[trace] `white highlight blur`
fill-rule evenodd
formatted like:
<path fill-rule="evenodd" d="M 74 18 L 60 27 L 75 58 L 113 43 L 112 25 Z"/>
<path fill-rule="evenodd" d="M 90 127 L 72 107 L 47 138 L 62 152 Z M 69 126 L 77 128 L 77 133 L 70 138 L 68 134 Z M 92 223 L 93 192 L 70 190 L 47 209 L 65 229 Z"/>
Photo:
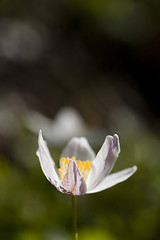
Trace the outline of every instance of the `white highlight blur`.
<path fill-rule="evenodd" d="M 58 112 L 54 119 L 50 119 L 40 113 L 34 111 L 29 113 L 25 118 L 25 125 L 32 131 L 37 134 L 41 128 L 45 137 L 51 143 L 55 145 L 62 145 L 66 143 L 69 139 L 75 136 L 85 136 L 88 131 L 85 123 L 80 114 L 74 108 L 68 107 L 62 107 Z"/>
<path fill-rule="evenodd" d="M 13 19 L 2 19 L 0 22 L 0 56 L 17 62 L 30 61 L 34 61 L 38 59 L 41 55 L 43 52 L 46 45 L 46 29 L 45 27 L 42 23 L 38 22 L 34 23 L 25 21 L 21 21 Z"/>

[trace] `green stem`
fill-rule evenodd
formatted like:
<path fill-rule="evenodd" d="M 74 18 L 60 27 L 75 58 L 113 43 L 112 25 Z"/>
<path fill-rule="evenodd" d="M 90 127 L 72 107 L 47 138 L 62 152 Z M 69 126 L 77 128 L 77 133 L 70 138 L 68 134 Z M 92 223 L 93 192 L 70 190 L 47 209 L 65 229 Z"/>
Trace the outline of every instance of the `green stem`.
<path fill-rule="evenodd" d="M 76 201 L 76 196 L 73 195 L 72 198 L 72 209 L 73 213 L 72 211 L 73 217 L 73 240 L 78 240 L 78 235 L 77 220 L 77 216 Z"/>

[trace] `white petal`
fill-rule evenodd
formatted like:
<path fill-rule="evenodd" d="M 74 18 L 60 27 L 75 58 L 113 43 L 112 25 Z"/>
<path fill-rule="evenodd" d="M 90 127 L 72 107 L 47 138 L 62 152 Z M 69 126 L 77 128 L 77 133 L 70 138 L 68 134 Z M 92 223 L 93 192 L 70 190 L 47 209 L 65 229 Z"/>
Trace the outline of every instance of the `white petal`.
<path fill-rule="evenodd" d="M 89 191 L 93 189 L 101 183 L 104 179 L 110 172 L 111 171 L 118 156 L 120 152 L 119 138 L 116 134 L 112 137 L 113 136 L 107 136 L 104 142 L 95 159 L 92 164 L 92 167 L 89 173 L 87 180 L 87 187 L 88 191 Z"/>
<path fill-rule="evenodd" d="M 39 147 L 37 152 L 37 156 L 39 157 L 40 164 L 44 174 L 49 181 L 54 185 L 56 186 L 59 181 L 60 181 L 55 164 L 51 157 L 46 143 L 43 139 L 42 135 L 42 131 L 40 129 L 39 133 L 38 142 Z"/>
<path fill-rule="evenodd" d="M 115 173 L 111 174 L 104 179 L 99 185 L 90 191 L 87 191 L 87 193 L 92 193 L 99 192 L 106 189 L 111 187 L 117 184 L 126 180 L 131 176 L 134 174 L 137 169 L 137 167 L 135 166 L 131 167 L 133 168 L 129 168 Z"/>
<path fill-rule="evenodd" d="M 91 161 L 95 158 L 95 154 L 91 147 L 90 146 L 88 142 L 85 137 L 79 138 L 76 137 L 72 138 L 64 149 L 61 155 L 61 159 L 63 157 L 67 157 L 71 158 L 73 156 L 78 160 L 84 161 L 88 160 Z"/>
<path fill-rule="evenodd" d="M 84 180 L 84 179 L 80 173 L 76 163 L 75 162 L 75 161 L 70 160 L 68 167 L 67 173 L 61 181 L 60 185 L 57 187 L 59 191 L 63 192 L 62 193 L 74 195 L 82 195 L 86 193 L 86 188 L 87 190 L 86 184 Z"/>

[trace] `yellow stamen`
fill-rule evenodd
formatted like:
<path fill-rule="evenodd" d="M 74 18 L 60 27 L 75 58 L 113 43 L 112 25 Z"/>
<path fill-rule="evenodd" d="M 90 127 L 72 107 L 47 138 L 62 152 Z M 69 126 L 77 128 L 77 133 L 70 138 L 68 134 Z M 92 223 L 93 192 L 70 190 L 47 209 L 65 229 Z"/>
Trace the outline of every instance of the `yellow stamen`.
<path fill-rule="evenodd" d="M 92 162 L 87 160 L 87 161 L 76 160 L 74 156 L 73 157 L 72 155 L 71 160 L 75 161 L 78 167 L 78 168 L 85 180 L 85 182 L 87 178 L 92 165 Z M 68 158 L 66 158 L 62 157 L 60 161 L 61 161 L 61 166 L 58 170 L 60 175 L 60 179 L 64 179 L 63 178 L 67 172 L 70 159 Z"/>

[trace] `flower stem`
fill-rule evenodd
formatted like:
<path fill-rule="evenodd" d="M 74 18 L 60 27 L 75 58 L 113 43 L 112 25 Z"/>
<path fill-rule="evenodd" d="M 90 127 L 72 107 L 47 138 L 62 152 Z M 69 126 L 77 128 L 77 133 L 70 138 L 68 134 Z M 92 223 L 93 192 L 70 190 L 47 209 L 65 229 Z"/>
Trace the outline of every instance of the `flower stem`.
<path fill-rule="evenodd" d="M 73 240 L 78 240 L 78 235 L 77 220 L 77 216 L 76 201 L 76 196 L 73 195 L 72 198 L 72 211 L 73 217 L 72 215 L 73 221 Z"/>

